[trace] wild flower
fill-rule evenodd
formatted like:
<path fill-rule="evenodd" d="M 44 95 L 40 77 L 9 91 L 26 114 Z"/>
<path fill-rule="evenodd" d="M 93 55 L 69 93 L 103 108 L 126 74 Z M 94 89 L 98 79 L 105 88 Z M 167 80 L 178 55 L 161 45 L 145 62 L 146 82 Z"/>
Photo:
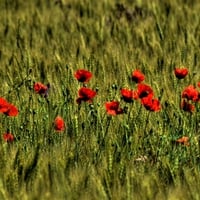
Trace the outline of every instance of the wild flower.
<path fill-rule="evenodd" d="M 115 116 L 114 115 L 122 114 L 123 113 L 123 109 L 119 107 L 119 102 L 117 101 L 110 101 L 112 102 L 107 102 L 106 101 L 105 106 L 107 113 L 107 114 Z"/>
<path fill-rule="evenodd" d="M 161 107 L 160 103 L 158 99 L 153 98 L 153 94 L 149 94 L 148 96 L 142 98 L 141 101 L 142 105 L 148 110 L 151 111 L 155 111 L 153 112 L 157 111 L 160 111 Z"/>
<path fill-rule="evenodd" d="M 57 116 L 54 121 L 54 129 L 59 132 L 66 130 L 65 129 L 65 124 L 64 120 L 61 116 Z"/>
<path fill-rule="evenodd" d="M 185 146 L 189 146 L 190 145 L 189 142 L 189 137 L 185 136 L 182 137 L 176 140 L 177 143 L 182 144 Z"/>
<path fill-rule="evenodd" d="M 92 75 L 92 73 L 91 72 L 84 69 L 80 69 L 76 71 L 74 75 L 76 79 L 80 82 L 84 82 L 83 83 L 87 82 L 91 79 Z"/>
<path fill-rule="evenodd" d="M 41 95 L 42 96 L 47 97 L 48 95 L 48 91 L 50 87 L 50 85 L 49 84 L 45 85 L 44 84 L 40 82 L 36 82 L 36 84 L 35 82 L 33 87 L 35 92 Z"/>
<path fill-rule="evenodd" d="M 7 101 L 7 100 L 1 97 L 0 100 L 0 112 L 8 116 L 16 116 L 18 115 L 18 111 L 17 107 L 12 104 L 8 102 Z"/>
<path fill-rule="evenodd" d="M 9 142 L 15 141 L 14 140 L 14 135 L 11 133 L 4 133 L 3 136 L 4 141 Z"/>
<path fill-rule="evenodd" d="M 184 98 L 188 100 L 191 100 L 195 102 L 198 101 L 199 94 L 197 90 L 193 85 L 191 85 L 187 86 L 183 91 L 182 94 L 182 98 Z"/>
<path fill-rule="evenodd" d="M 96 91 L 93 90 L 89 88 L 83 87 L 79 89 L 78 94 L 79 96 L 76 101 L 79 105 L 82 101 L 87 102 L 92 102 L 92 100 L 96 95 L 97 94 Z"/>
<path fill-rule="evenodd" d="M 134 70 L 132 73 L 132 80 L 137 83 L 140 83 L 145 79 L 145 75 L 139 70 Z"/>
<path fill-rule="evenodd" d="M 185 77 L 188 73 L 188 69 L 186 68 L 175 68 L 174 71 L 175 75 L 178 79 L 182 79 L 185 78 Z"/>

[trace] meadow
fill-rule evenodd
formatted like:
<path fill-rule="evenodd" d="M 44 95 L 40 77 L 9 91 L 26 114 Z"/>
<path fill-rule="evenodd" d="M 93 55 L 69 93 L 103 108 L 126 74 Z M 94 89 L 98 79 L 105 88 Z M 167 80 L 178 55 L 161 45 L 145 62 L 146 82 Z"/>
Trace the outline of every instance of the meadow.
<path fill-rule="evenodd" d="M 36 199 L 49 200 L 77 199 L 82 200 L 139 200 L 143 199 L 156 200 L 196 200 L 200 199 L 200 107 L 199 103 L 200 95 L 200 70 L 199 66 L 200 54 L 200 4 L 198 0 L 151 0 L 104 0 L 100 1 L 86 0 L 32 0 L 28 1 L 20 0 L 0 0 L 0 9 L 0 117 L 0 200 L 32 200 Z M 149 100 L 141 97 L 135 97 L 128 101 L 121 93 L 122 89 L 137 91 L 139 83 L 150 86 L 153 91 L 153 99 L 149 106 Z M 75 74 L 81 69 L 87 70 L 93 76 L 87 81 L 80 81 Z M 92 99 L 80 96 L 80 88 L 90 88 L 94 93 Z M 135 82 L 132 77 L 135 70 L 139 70 L 146 78 L 140 83 Z M 187 69 L 188 73 L 183 78 L 178 78 L 175 73 L 175 69 Z M 120 106 L 113 110 L 107 109 L 106 103 L 115 101 Z M 56 126 L 55 119 L 59 116 L 61 120 L 61 128 Z M 45 92 L 35 87 L 36 83 L 43 84 Z M 182 103 L 187 100 L 185 107 Z"/>

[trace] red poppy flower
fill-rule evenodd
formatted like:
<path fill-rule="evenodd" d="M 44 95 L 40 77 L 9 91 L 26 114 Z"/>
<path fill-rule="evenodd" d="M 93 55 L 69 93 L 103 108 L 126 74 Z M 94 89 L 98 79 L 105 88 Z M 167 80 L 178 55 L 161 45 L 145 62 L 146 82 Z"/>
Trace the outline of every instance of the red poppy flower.
<path fill-rule="evenodd" d="M 198 81 L 197 86 L 200 87 L 200 82 L 199 83 Z"/>
<path fill-rule="evenodd" d="M 14 140 L 14 135 L 11 133 L 4 133 L 3 136 L 4 141 L 9 142 L 15 141 Z"/>
<path fill-rule="evenodd" d="M 181 104 L 181 107 L 184 111 L 192 113 L 195 109 L 195 106 L 184 99 Z"/>
<path fill-rule="evenodd" d="M 86 101 L 90 102 L 92 101 L 92 97 L 93 99 L 96 95 L 96 92 L 89 88 L 83 87 L 81 88 L 80 88 L 78 92 L 79 98 L 76 100 L 79 105 L 82 101 Z"/>
<path fill-rule="evenodd" d="M 32 87 L 34 87 L 34 91 L 37 93 L 41 95 L 45 95 L 46 97 L 47 93 L 47 92 L 49 88 L 50 87 L 43 84 L 41 82 L 37 82 L 33 84 L 35 85 Z"/>
<path fill-rule="evenodd" d="M 189 137 L 185 136 L 182 137 L 176 140 L 177 143 L 182 144 L 186 146 L 189 146 Z"/>
<path fill-rule="evenodd" d="M 14 105 L 10 104 L 9 104 L 7 108 L 8 108 L 7 111 L 4 112 L 5 115 L 10 116 L 17 116 L 18 114 L 18 110 Z"/>
<path fill-rule="evenodd" d="M 145 78 L 144 74 L 138 70 L 136 70 L 132 72 L 132 80 L 137 83 L 141 83 Z"/>
<path fill-rule="evenodd" d="M 125 89 L 121 89 L 120 92 L 124 100 L 124 101 L 128 102 L 132 102 L 133 98 L 133 91 L 131 90 Z"/>
<path fill-rule="evenodd" d="M 195 102 L 198 101 L 198 96 L 199 96 L 198 92 L 194 86 L 192 85 L 190 85 L 184 89 L 182 93 L 182 98 L 184 98 L 188 100 L 191 100 Z"/>
<path fill-rule="evenodd" d="M 5 112 L 8 110 L 9 103 L 3 98 L 0 98 L 0 112 L 4 113 Z"/>
<path fill-rule="evenodd" d="M 182 79 L 185 78 L 185 77 L 188 73 L 188 69 L 186 68 L 175 68 L 174 71 L 175 75 L 178 79 Z"/>
<path fill-rule="evenodd" d="M 150 94 L 154 95 L 153 94 L 153 89 L 149 86 L 145 84 L 139 83 L 137 89 L 137 93 L 139 98 L 142 98 L 148 96 Z"/>
<path fill-rule="evenodd" d="M 0 98 L 0 112 L 1 112 L 8 116 L 17 116 L 18 114 L 18 110 L 14 105 L 9 103 L 8 101 L 3 98 Z"/>
<path fill-rule="evenodd" d="M 107 114 L 112 115 L 122 114 L 123 113 L 123 109 L 121 108 L 119 108 L 119 102 L 117 101 L 112 101 L 110 102 L 106 102 L 105 105 L 107 113 Z"/>
<path fill-rule="evenodd" d="M 160 103 L 158 99 L 154 99 L 153 96 L 153 94 L 149 94 L 147 97 L 143 97 L 141 100 L 142 105 L 147 109 L 147 110 L 157 112 L 155 111 L 160 111 L 161 107 Z"/>
<path fill-rule="evenodd" d="M 65 127 L 65 123 L 62 117 L 58 116 L 57 116 L 54 121 L 54 127 L 56 131 L 64 131 Z"/>
<path fill-rule="evenodd" d="M 84 82 L 82 83 L 87 82 L 91 79 L 92 76 L 92 73 L 84 69 L 79 69 L 79 71 L 78 69 L 74 75 L 76 79 L 80 82 Z"/>

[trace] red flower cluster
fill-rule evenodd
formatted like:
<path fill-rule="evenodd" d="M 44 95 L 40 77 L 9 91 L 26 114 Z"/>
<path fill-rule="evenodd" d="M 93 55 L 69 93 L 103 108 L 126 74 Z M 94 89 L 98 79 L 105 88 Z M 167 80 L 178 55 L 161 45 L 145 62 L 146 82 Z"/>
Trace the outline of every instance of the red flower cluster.
<path fill-rule="evenodd" d="M 76 101 L 79 105 L 82 101 L 87 102 L 92 102 L 92 100 L 96 95 L 96 91 L 93 91 L 92 89 L 84 87 L 83 87 L 79 89 L 78 94 L 79 96 Z"/>
<path fill-rule="evenodd" d="M 18 114 L 18 109 L 12 104 L 8 102 L 4 98 L 0 97 L 0 112 L 3 113 L 8 116 L 17 116 Z"/>
<path fill-rule="evenodd" d="M 149 85 L 142 83 L 141 83 L 145 78 L 144 74 L 142 74 L 139 70 L 135 70 L 132 74 L 132 81 L 133 79 L 137 83 L 137 89 L 135 90 L 126 89 L 124 88 L 120 90 L 120 92 L 124 101 L 127 102 L 132 102 L 133 100 L 140 99 L 141 103 L 147 110 L 152 111 L 160 111 L 161 107 L 160 103 L 158 99 L 154 98 L 154 94 L 153 90 Z"/>
<path fill-rule="evenodd" d="M 117 101 L 110 101 L 112 102 L 107 102 L 106 101 L 105 106 L 107 113 L 107 114 L 111 115 L 115 116 L 113 115 L 122 114 L 123 113 L 123 109 L 119 107 L 119 102 Z"/>
<path fill-rule="evenodd" d="M 74 75 L 76 79 L 80 82 L 84 82 L 83 83 L 87 82 L 91 79 L 92 75 L 92 73 L 84 69 L 80 69 L 76 71 Z"/>
<path fill-rule="evenodd" d="M 58 116 L 57 116 L 54 121 L 54 129 L 59 132 L 66 130 L 65 129 L 65 123 L 62 117 Z"/>
<path fill-rule="evenodd" d="M 15 141 L 14 140 L 14 135 L 11 133 L 4 133 L 3 136 L 4 141 L 9 142 Z"/>
<path fill-rule="evenodd" d="M 45 97 L 49 96 L 48 95 L 48 93 L 49 85 L 45 85 L 40 82 L 36 82 L 36 84 L 35 82 L 33 87 L 35 92 Z"/>
<path fill-rule="evenodd" d="M 175 68 L 174 71 L 175 75 L 178 79 L 182 79 L 185 78 L 185 77 L 188 73 L 188 69 L 186 68 Z"/>

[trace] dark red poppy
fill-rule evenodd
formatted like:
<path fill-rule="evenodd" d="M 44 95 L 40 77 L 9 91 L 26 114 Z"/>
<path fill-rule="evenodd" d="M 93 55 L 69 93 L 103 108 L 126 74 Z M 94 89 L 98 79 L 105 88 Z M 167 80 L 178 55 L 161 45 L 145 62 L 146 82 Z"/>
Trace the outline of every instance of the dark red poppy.
<path fill-rule="evenodd" d="M 107 113 L 107 114 L 111 115 L 115 116 L 113 115 L 122 114 L 123 113 L 123 109 L 119 107 L 119 102 L 117 101 L 113 101 L 109 102 L 106 102 L 105 105 Z"/>
<path fill-rule="evenodd" d="M 92 76 L 92 73 L 84 69 L 79 69 L 79 71 L 78 69 L 74 75 L 76 79 L 80 82 L 84 82 L 82 83 L 87 82 L 91 79 Z"/>
<path fill-rule="evenodd" d="M 4 133 L 3 136 L 4 141 L 9 142 L 15 141 L 14 140 L 14 135 L 11 133 Z"/>
<path fill-rule="evenodd" d="M 64 131 L 65 129 L 65 123 L 62 117 L 58 116 L 57 116 L 54 121 L 54 127 L 56 131 L 61 132 L 59 131 Z"/>
<path fill-rule="evenodd" d="M 134 70 L 132 73 L 132 80 L 137 83 L 141 83 L 145 78 L 144 74 L 139 70 Z"/>
<path fill-rule="evenodd" d="M 195 109 L 195 106 L 184 99 L 181 103 L 181 107 L 184 111 L 192 113 Z"/>
<path fill-rule="evenodd" d="M 150 94 L 154 95 L 153 94 L 153 90 L 150 86 L 145 84 L 139 83 L 137 87 L 137 93 L 139 98 L 142 98 L 148 96 Z"/>
<path fill-rule="evenodd" d="M 189 146 L 190 145 L 189 142 L 189 137 L 185 136 L 182 137 L 176 140 L 177 143 L 182 144 L 185 146 Z"/>
<path fill-rule="evenodd" d="M 149 94 L 148 96 L 142 98 L 141 101 L 142 104 L 147 110 L 157 112 L 155 111 L 160 111 L 161 107 L 160 103 L 158 99 L 153 98 L 153 94 Z"/>
<path fill-rule="evenodd" d="M 8 110 L 9 103 L 3 98 L 1 96 L 0 101 L 0 112 L 4 113 L 5 112 Z"/>
<path fill-rule="evenodd" d="M 200 87 L 200 82 L 199 83 L 198 81 L 197 86 Z"/>
<path fill-rule="evenodd" d="M 86 101 L 85 102 L 87 101 L 90 102 L 92 101 L 92 97 L 93 99 L 96 95 L 96 91 L 93 91 L 92 89 L 84 87 L 80 88 L 78 92 L 79 98 L 76 100 L 79 105 L 82 101 Z"/>
<path fill-rule="evenodd" d="M 186 68 L 175 68 L 174 71 L 175 75 L 178 79 L 182 79 L 185 78 L 185 77 L 188 73 L 188 69 Z"/>
<path fill-rule="evenodd" d="M 182 98 L 184 98 L 188 100 L 191 100 L 195 102 L 199 100 L 198 99 L 199 94 L 195 87 L 192 85 L 190 85 L 184 89 L 182 93 Z"/>
<path fill-rule="evenodd" d="M 7 111 L 3 113 L 6 115 L 9 116 L 17 116 L 18 114 L 18 110 L 13 104 L 9 104 L 8 107 Z"/>
<path fill-rule="evenodd" d="M 33 87 L 35 92 L 41 95 L 47 96 L 47 91 L 48 93 L 49 86 L 47 86 L 41 83 L 41 82 L 37 82 L 33 84 L 35 85 Z"/>

